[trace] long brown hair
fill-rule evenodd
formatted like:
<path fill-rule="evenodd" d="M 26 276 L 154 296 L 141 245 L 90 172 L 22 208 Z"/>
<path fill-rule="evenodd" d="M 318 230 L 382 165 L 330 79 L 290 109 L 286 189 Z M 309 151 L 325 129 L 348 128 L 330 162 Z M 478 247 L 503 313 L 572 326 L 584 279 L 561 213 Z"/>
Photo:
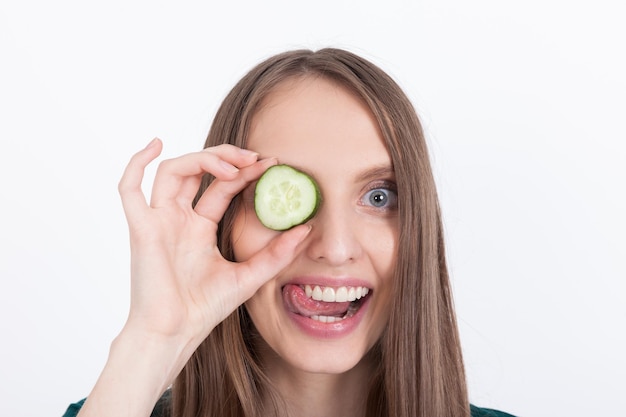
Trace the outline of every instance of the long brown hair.
<path fill-rule="evenodd" d="M 278 84 L 290 78 L 318 76 L 331 80 L 346 88 L 366 103 L 377 120 L 392 160 L 398 187 L 400 230 L 393 293 L 395 298 L 387 329 L 370 355 L 375 355 L 380 367 L 373 379 L 367 401 L 367 416 L 408 417 L 468 417 L 470 413 L 461 351 L 445 258 L 441 218 L 437 195 L 422 128 L 413 106 L 398 85 L 380 68 L 353 53 L 338 49 L 327 48 L 318 51 L 298 50 L 276 55 L 259 64 L 240 80 L 224 100 L 216 115 L 206 141 L 205 147 L 228 143 L 245 148 L 252 119 L 259 106 Z M 256 354 L 254 338 L 258 336 L 245 309 L 242 305 L 215 329 L 199 347 L 176 380 L 173 389 L 173 415 L 177 417 L 255 417 L 281 415 L 280 399 L 265 376 Z M 235 199 L 220 224 L 218 236 L 221 251 L 227 259 L 234 259 L 230 238 L 233 218 L 237 203 Z M 212 178 L 206 176 L 198 194 L 206 189 Z"/>

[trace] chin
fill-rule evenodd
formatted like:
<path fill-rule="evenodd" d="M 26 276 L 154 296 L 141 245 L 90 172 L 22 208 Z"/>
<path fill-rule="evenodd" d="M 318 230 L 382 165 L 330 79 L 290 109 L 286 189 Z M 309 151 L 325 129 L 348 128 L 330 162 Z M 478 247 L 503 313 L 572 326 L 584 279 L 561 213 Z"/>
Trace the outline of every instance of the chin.
<path fill-rule="evenodd" d="M 292 358 L 284 358 L 289 362 L 292 367 L 308 373 L 319 374 L 338 375 L 347 373 L 359 365 L 366 356 L 366 352 L 359 351 L 358 353 L 353 350 L 349 351 L 337 351 L 337 349 L 320 349 L 316 352 L 304 355 L 299 354 Z"/>
<path fill-rule="evenodd" d="M 312 340 L 306 337 L 291 336 L 285 335 L 284 339 L 267 341 L 262 337 L 258 337 L 257 348 L 264 367 L 269 370 L 276 371 L 280 369 L 290 372 L 312 374 L 339 375 L 348 373 L 361 365 L 372 366 L 371 346 L 362 340 L 352 343 L 348 340 Z"/>

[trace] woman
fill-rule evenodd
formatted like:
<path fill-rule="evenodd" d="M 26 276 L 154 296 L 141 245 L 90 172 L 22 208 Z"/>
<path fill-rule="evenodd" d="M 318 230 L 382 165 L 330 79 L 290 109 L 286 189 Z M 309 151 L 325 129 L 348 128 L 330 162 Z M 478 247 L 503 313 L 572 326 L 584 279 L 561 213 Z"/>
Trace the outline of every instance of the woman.
<path fill-rule="evenodd" d="M 139 188 L 145 166 L 160 154 L 162 143 L 157 139 L 133 157 L 119 185 L 130 229 L 132 262 L 131 310 L 126 325 L 111 347 L 109 360 L 79 416 L 149 415 L 151 411 L 173 416 L 439 416 L 504 415 L 493 411 L 470 408 L 445 259 L 440 213 L 423 133 L 413 107 L 395 82 L 376 66 L 351 53 L 333 48 L 316 51 L 295 51 L 277 55 L 258 65 L 233 88 L 218 111 L 203 150 L 160 164 L 149 206 Z M 256 217 L 253 199 L 255 182 L 272 164 L 293 164 L 318 182 L 322 200 L 318 213 L 304 224 L 282 233 L 265 228 Z M 351 303 L 338 295 L 349 291 L 358 292 L 359 298 Z M 72 416 L 81 405 L 74 405 L 67 413 Z M 324 293 L 323 301 L 311 294 L 316 291 Z"/>

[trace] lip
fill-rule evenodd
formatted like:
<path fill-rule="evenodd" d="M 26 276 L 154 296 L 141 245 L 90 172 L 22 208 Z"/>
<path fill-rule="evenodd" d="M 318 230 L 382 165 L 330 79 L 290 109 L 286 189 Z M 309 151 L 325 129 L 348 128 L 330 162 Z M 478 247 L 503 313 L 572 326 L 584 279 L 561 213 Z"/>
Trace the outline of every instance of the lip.
<path fill-rule="evenodd" d="M 335 339 L 343 337 L 353 332 L 360 324 L 368 309 L 371 298 L 371 294 L 364 298 L 359 308 L 355 314 L 340 321 L 330 323 L 326 323 L 309 318 L 296 313 L 289 310 L 282 299 L 282 291 L 285 285 L 291 284 L 296 285 L 316 285 L 332 287 L 339 287 L 343 286 L 352 287 L 366 287 L 372 290 L 372 285 L 363 279 L 347 278 L 321 277 L 298 277 L 284 284 L 280 287 L 281 295 L 281 302 L 285 313 L 298 328 L 302 332 L 311 337 L 318 339 Z"/>

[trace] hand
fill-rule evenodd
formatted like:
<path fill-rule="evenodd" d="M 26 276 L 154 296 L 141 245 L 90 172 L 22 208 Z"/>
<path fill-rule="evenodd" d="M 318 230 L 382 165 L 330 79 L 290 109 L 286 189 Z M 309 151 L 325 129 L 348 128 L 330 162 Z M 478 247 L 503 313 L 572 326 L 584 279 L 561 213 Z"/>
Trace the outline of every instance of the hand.
<path fill-rule="evenodd" d="M 227 262 L 217 248 L 217 225 L 235 195 L 277 161 L 273 159 L 258 161 L 257 154 L 227 144 L 162 162 L 155 177 L 151 201 L 148 205 L 140 187 L 146 166 L 160 154 L 163 145 L 157 138 L 143 150 L 133 156 L 119 184 L 119 188 L 130 231 L 131 257 L 131 307 L 126 325 L 111 347 L 108 360 L 95 386 L 80 412 L 79 417 L 102 416 L 148 416 L 157 400 L 178 374 L 197 347 L 218 323 L 254 294 L 257 289 L 291 262 L 299 244 L 309 231 L 309 226 L 300 226 L 277 235 L 268 246 L 243 263 Z M 203 175 L 208 172 L 216 177 L 193 209 L 192 204 Z"/>
<path fill-rule="evenodd" d="M 258 161 L 255 153 L 229 145 L 222 145 L 162 162 L 155 177 L 151 200 L 149 206 L 140 188 L 145 167 L 161 153 L 162 142 L 156 139 L 147 147 L 133 156 L 119 184 L 119 188 L 130 231 L 131 255 L 131 309 L 125 329 L 158 339 L 169 340 L 173 338 L 187 347 L 186 359 L 215 326 L 255 293 L 257 289 L 292 261 L 298 242 L 304 239 L 309 230 L 309 226 L 302 226 L 280 234 L 268 246 L 244 263 L 235 263 L 224 260 L 217 247 L 217 225 L 234 196 L 262 174 L 268 167 L 277 163 L 275 159 Z M 215 180 L 202 196 L 194 209 L 192 204 L 203 175 L 207 172 L 215 176 Z"/>

